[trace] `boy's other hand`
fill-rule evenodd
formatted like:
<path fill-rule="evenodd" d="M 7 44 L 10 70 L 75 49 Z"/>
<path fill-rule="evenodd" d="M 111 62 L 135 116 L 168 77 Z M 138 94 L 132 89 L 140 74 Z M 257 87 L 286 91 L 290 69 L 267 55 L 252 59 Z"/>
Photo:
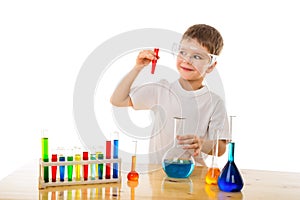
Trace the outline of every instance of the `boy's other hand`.
<path fill-rule="evenodd" d="M 193 156 L 198 156 L 200 154 L 201 150 L 204 140 L 196 135 L 190 134 L 186 135 L 177 135 L 176 138 L 178 140 L 178 144 L 179 144 L 183 145 L 183 149 L 187 149 L 186 150 L 190 149 L 194 150 L 194 152 Z"/>

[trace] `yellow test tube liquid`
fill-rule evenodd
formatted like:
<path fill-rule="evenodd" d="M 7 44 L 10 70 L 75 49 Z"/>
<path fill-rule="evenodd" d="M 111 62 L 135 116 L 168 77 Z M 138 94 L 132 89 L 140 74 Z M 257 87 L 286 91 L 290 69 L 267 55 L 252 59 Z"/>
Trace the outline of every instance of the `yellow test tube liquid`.
<path fill-rule="evenodd" d="M 75 179 L 76 181 L 80 181 L 81 179 L 81 169 L 80 171 L 81 166 L 78 164 L 76 164 L 75 167 Z M 81 161 L 81 155 L 79 154 L 75 154 L 75 161 Z"/>

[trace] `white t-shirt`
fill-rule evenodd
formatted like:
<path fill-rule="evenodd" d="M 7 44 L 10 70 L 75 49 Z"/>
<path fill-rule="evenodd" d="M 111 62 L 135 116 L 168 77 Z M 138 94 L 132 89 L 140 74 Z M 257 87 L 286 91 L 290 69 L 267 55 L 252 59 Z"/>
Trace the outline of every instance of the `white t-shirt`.
<path fill-rule="evenodd" d="M 213 139 L 216 128 L 220 130 L 219 135 L 219 139 L 230 139 L 226 109 L 223 101 L 219 96 L 210 91 L 207 86 L 195 91 L 187 91 L 182 88 L 178 80 L 172 83 L 165 80 L 162 80 L 156 83 L 148 83 L 132 88 L 130 95 L 133 104 L 133 108 L 137 110 L 142 110 L 149 109 L 153 111 L 154 117 L 154 124 L 150 139 L 149 150 L 149 162 L 152 163 L 157 164 L 161 163 L 164 153 L 173 146 L 174 138 L 174 117 L 185 117 L 184 129 L 184 133 L 189 134 L 196 134 L 207 139 Z M 194 158 L 199 163 L 204 164 L 203 160 L 204 154 Z"/>

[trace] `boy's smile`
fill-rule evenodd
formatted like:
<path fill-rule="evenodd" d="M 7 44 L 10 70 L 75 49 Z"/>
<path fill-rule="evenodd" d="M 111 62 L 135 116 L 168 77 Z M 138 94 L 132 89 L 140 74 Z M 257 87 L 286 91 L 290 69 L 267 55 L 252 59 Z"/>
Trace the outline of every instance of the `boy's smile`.
<path fill-rule="evenodd" d="M 206 48 L 199 44 L 195 39 L 192 39 L 188 38 L 190 39 L 185 39 L 181 41 L 180 47 L 178 51 L 177 60 L 176 64 L 178 72 L 179 72 L 181 81 L 186 81 L 190 82 L 191 86 L 193 89 L 197 89 L 201 87 L 202 86 L 202 82 L 205 76 L 205 74 L 210 72 L 210 70 L 207 70 L 211 67 L 209 66 L 210 58 L 209 53 Z M 187 89 L 186 87 L 183 88 Z"/>

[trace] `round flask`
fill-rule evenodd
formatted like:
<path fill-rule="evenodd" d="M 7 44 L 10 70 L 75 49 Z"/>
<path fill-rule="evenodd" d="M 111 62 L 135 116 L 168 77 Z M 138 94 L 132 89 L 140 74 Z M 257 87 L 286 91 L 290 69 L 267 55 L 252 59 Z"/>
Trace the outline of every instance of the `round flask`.
<path fill-rule="evenodd" d="M 187 178 L 190 176 L 194 169 L 195 163 L 194 159 L 189 151 L 182 148 L 184 146 L 177 143 L 176 135 L 183 135 L 184 133 L 184 124 L 185 118 L 179 117 L 175 117 L 174 120 L 174 141 L 173 145 L 164 155 L 162 161 L 162 166 L 164 171 L 170 179 L 171 178 Z"/>

